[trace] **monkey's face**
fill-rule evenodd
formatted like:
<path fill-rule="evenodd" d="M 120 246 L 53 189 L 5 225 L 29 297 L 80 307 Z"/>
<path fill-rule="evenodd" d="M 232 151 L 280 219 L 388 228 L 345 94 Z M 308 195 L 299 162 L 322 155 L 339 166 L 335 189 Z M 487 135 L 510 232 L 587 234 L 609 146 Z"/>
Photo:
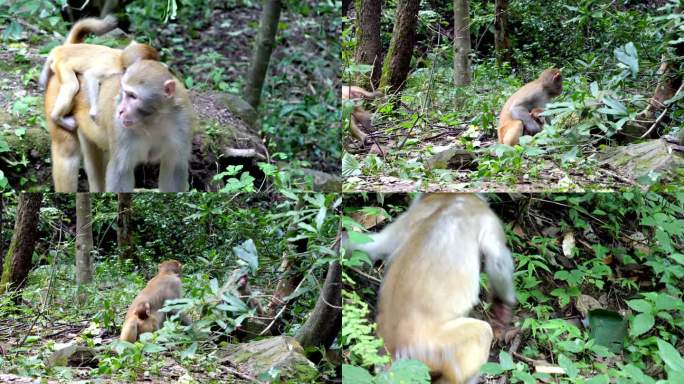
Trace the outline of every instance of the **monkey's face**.
<path fill-rule="evenodd" d="M 127 69 L 121 80 L 121 91 L 118 102 L 116 116 L 117 121 L 123 128 L 134 129 L 152 122 L 155 118 L 159 116 L 161 111 L 172 106 L 176 91 L 176 83 L 166 68 L 158 62 L 149 60 L 143 60 L 137 62 Z"/>

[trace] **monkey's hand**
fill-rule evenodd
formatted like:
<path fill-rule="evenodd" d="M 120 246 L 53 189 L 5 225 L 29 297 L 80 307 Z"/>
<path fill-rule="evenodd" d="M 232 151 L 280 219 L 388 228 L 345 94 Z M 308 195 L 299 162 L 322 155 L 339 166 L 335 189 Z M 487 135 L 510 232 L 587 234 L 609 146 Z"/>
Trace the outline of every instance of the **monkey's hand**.
<path fill-rule="evenodd" d="M 491 325 L 495 336 L 497 340 L 501 341 L 505 338 L 510 323 L 512 319 L 512 308 L 510 305 L 506 304 L 497 298 L 492 299 L 491 314 L 492 312 Z"/>
<path fill-rule="evenodd" d="M 514 119 L 519 120 L 523 122 L 524 130 L 524 134 L 533 135 L 541 131 L 541 127 L 539 123 L 534 119 L 534 117 L 526 107 L 522 106 L 519 106 L 511 108 L 511 117 Z"/>

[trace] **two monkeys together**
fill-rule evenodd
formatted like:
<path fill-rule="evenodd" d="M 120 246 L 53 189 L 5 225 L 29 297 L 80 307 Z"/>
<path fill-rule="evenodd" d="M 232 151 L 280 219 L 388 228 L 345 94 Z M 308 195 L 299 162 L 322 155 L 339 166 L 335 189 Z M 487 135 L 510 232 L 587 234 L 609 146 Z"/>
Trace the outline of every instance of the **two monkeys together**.
<path fill-rule="evenodd" d="M 384 341 L 385 348 L 394 359 L 418 359 L 426 364 L 439 383 L 447 384 L 473 383 L 477 381 L 479 369 L 488 360 L 490 347 L 494 333 L 489 323 L 467 316 L 479 300 L 481 254 L 494 297 L 492 307 L 493 321 L 497 334 L 508 325 L 516 299 L 513 281 L 514 265 L 501 222 L 483 199 L 474 194 L 429 194 L 418 198 L 407 211 L 378 233 L 371 235 L 372 242 L 360 244 L 350 243 L 346 234 L 342 239 L 342 246 L 348 252 L 363 250 L 375 261 L 382 259 L 389 264 L 380 288 L 377 318 L 377 333 Z"/>
<path fill-rule="evenodd" d="M 188 190 L 188 167 L 191 151 L 191 137 L 194 115 L 188 93 L 182 84 L 159 59 L 158 51 L 147 45 L 133 42 L 123 49 L 83 43 L 84 37 L 90 33 L 100 35 L 116 28 L 116 20 L 112 15 L 102 19 L 82 19 L 73 26 L 64 43 L 51 50 L 41 73 L 39 83 L 45 90 L 45 107 L 47 123 L 51 138 L 52 174 L 56 192 L 77 192 L 80 159 L 83 158 L 90 192 L 132 192 L 134 187 L 134 170 L 137 165 L 145 163 L 160 163 L 159 191 L 179 192 Z M 84 90 L 80 92 L 82 82 Z"/>

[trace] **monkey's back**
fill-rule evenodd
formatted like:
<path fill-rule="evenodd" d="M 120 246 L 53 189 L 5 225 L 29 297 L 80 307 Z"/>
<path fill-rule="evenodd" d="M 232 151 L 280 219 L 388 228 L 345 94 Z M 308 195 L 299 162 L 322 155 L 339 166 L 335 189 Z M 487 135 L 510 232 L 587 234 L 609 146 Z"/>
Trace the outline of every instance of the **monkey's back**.
<path fill-rule="evenodd" d="M 435 329 L 449 321 L 465 316 L 478 301 L 480 261 L 479 236 L 479 223 L 483 217 L 492 214 L 486 203 L 473 195 L 428 195 L 410 209 L 429 210 L 431 214 L 415 225 L 415 229 L 391 257 L 392 261 L 381 288 L 378 316 L 378 333 L 385 341 L 387 348 L 394 353 L 413 344 L 420 344 L 420 340 L 434 334 Z"/>

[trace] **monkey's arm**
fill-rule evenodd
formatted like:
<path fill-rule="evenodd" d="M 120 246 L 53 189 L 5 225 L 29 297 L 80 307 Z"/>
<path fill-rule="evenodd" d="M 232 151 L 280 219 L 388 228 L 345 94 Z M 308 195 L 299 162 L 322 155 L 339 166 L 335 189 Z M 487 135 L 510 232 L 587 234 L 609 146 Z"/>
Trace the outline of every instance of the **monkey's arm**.
<path fill-rule="evenodd" d="M 484 256 L 485 270 L 489 278 L 490 284 L 497 298 L 506 304 L 512 306 L 516 304 L 515 290 L 513 282 L 513 277 L 514 267 L 511 253 L 506 244 L 505 235 L 501 226 L 497 219 L 488 219 L 481 229 L 481 251 Z"/>
<path fill-rule="evenodd" d="M 541 131 L 541 127 L 534 119 L 530 114 L 530 110 L 523 105 L 518 105 L 510 108 L 510 112 L 513 119 L 522 121 L 525 129 L 525 132 L 531 134 L 535 134 Z"/>

